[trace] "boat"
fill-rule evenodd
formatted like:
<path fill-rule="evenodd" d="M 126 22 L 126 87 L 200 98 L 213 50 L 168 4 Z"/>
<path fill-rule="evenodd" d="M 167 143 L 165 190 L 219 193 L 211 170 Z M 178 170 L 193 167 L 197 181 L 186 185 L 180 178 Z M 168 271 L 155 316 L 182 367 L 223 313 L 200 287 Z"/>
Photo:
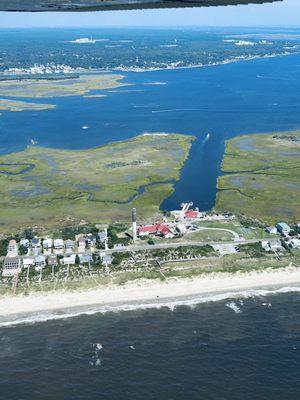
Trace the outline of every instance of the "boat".
<path fill-rule="evenodd" d="M 80 38 L 78 39 L 77 39 L 73 41 L 71 41 L 72 43 L 83 44 L 96 43 L 97 40 L 90 38 Z"/>

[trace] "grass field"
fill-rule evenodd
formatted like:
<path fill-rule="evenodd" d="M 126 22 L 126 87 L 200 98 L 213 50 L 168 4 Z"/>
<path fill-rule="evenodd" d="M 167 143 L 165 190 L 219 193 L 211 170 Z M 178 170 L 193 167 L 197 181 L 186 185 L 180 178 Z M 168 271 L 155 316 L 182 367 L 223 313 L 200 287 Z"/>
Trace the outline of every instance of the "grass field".
<path fill-rule="evenodd" d="M 222 165 L 222 169 L 225 175 L 218 178 L 218 190 L 216 205 L 216 209 L 230 211 L 236 213 L 244 214 L 270 224 L 283 220 L 291 222 L 300 220 L 300 130 L 295 132 L 260 134 L 237 137 L 228 141 Z"/>
<path fill-rule="evenodd" d="M 164 275 L 167 277 L 191 277 L 203 274 L 220 272 L 231 273 L 246 273 L 252 271 L 260 271 L 269 269 L 271 270 L 288 267 L 290 265 L 299 267 L 300 257 L 300 251 L 296 252 L 298 253 L 286 255 L 279 261 L 272 255 L 267 255 L 257 258 L 240 253 L 216 258 L 209 258 L 197 260 L 172 263 L 172 262 L 164 264 L 163 269 Z"/>
<path fill-rule="evenodd" d="M 156 244 L 163 243 L 170 243 L 170 242 L 174 243 L 195 242 L 199 242 L 222 241 L 229 241 L 233 239 L 233 235 L 229 232 L 208 230 L 204 229 L 205 230 L 201 230 L 193 232 L 186 233 L 184 236 L 172 239 L 172 241 L 169 240 L 171 239 L 166 239 L 158 237 L 155 237 L 154 240 Z"/>
<path fill-rule="evenodd" d="M 170 134 L 156 134 L 151 135 L 142 135 L 128 141 L 118 142 L 87 150 L 62 150 L 32 146 L 21 152 L 0 156 L 0 185 L 1 189 L 0 206 L 0 231 L 10 232 L 16 229 L 31 226 L 49 229 L 69 223 L 77 223 L 83 220 L 98 223 L 119 221 L 128 222 L 130 218 L 130 211 L 133 206 L 137 206 L 140 222 L 158 213 L 160 204 L 173 190 L 173 181 L 179 178 L 180 171 L 188 155 L 193 136 Z"/>

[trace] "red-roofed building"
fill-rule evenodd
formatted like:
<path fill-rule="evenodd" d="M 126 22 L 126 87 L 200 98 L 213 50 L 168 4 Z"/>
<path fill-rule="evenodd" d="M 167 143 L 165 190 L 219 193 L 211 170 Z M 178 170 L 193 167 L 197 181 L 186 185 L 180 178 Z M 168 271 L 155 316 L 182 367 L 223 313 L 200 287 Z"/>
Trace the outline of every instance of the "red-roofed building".
<path fill-rule="evenodd" d="M 157 224 L 153 225 L 151 225 L 139 226 L 137 229 L 138 235 L 141 236 L 146 236 L 150 234 L 156 234 L 157 232 Z"/>
<path fill-rule="evenodd" d="M 169 228 L 170 227 L 166 224 L 159 224 L 158 222 L 158 224 L 142 226 L 139 226 L 137 229 L 138 235 L 142 237 L 147 236 L 151 234 L 165 236 L 163 237 L 169 238 L 174 237 L 174 236 Z"/>
<path fill-rule="evenodd" d="M 195 219 L 199 217 L 199 211 L 195 210 L 189 210 L 187 211 L 186 211 L 184 215 L 185 217 L 185 219 Z"/>

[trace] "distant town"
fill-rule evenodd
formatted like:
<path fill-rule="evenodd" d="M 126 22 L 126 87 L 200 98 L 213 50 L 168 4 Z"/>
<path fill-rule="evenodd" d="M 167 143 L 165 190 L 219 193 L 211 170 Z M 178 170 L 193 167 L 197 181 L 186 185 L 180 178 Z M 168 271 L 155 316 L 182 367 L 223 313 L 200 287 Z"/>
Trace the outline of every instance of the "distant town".
<path fill-rule="evenodd" d="M 182 203 L 180 209 L 165 213 L 161 220 L 147 225 L 139 225 L 137 221 L 138 210 L 133 207 L 131 217 L 132 223 L 131 227 L 120 224 L 111 225 L 107 228 L 100 230 L 93 226 L 66 227 L 62 232 L 62 237 L 47 236 L 41 237 L 34 234 L 31 229 L 25 230 L 23 234 L 1 240 L 2 282 L 12 285 L 12 289 L 16 291 L 20 278 L 28 284 L 32 281 L 39 281 L 55 276 L 60 272 L 62 279 L 68 279 L 71 269 L 77 267 L 90 274 L 95 273 L 109 274 L 115 268 L 131 268 L 137 265 L 149 266 L 149 254 L 156 252 L 156 256 L 151 260 L 159 267 L 164 261 L 186 261 L 206 257 L 210 254 L 221 257 L 227 254 L 238 253 L 243 245 L 259 245 L 261 250 L 267 253 L 274 253 L 278 258 L 287 249 L 300 249 L 300 223 L 291 226 L 284 222 L 279 222 L 274 226 L 254 227 L 248 222 L 248 227 L 241 232 L 250 232 L 251 236 L 242 233 L 232 227 L 240 224 L 237 217 L 230 213 L 201 212 L 198 208 L 194 208 L 191 202 Z M 199 237 L 199 233 L 206 231 L 221 235 L 214 237 Z"/>

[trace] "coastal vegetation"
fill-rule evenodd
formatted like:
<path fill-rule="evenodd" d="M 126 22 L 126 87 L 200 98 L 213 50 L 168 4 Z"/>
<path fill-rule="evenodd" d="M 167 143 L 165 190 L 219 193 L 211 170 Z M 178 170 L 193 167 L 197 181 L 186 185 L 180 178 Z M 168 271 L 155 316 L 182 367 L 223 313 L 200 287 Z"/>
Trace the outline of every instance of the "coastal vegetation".
<path fill-rule="evenodd" d="M 0 111 L 7 111 L 16 112 L 32 110 L 38 111 L 51 109 L 55 108 L 55 105 L 51 104 L 47 104 L 37 103 L 30 102 L 17 100 L 3 99 L 0 98 Z M 0 82 L 0 86 L 1 88 L 1 84 Z"/>
<path fill-rule="evenodd" d="M 259 244 L 252 244 L 248 245 L 241 245 L 239 253 L 218 257 L 211 247 L 207 246 L 161 250 L 145 251 L 120 253 L 108 271 L 104 265 L 97 260 L 89 265 L 75 265 L 70 268 L 64 267 L 55 267 L 54 271 L 49 267 L 45 267 L 41 274 L 33 269 L 30 270 L 30 285 L 27 281 L 27 271 L 23 270 L 19 275 L 17 295 L 25 295 L 37 293 L 76 291 L 85 291 L 91 289 L 112 287 L 111 285 L 119 286 L 134 281 L 141 286 L 145 284 L 145 280 L 149 281 L 158 280 L 163 281 L 174 280 L 174 278 L 193 278 L 209 276 L 213 279 L 217 273 L 225 273 L 229 276 L 257 271 L 258 272 L 277 270 L 289 267 L 294 268 L 300 266 L 300 252 L 297 250 L 283 254 L 279 258 L 272 254 L 265 253 Z M 13 278 L 0 281 L 0 292 L 2 296 L 12 296 L 12 290 Z M 134 267 L 128 263 L 133 256 L 135 260 Z M 178 259 L 180 255 L 182 260 Z"/>
<path fill-rule="evenodd" d="M 133 206 L 138 208 L 140 222 L 156 215 L 163 200 L 173 192 L 173 182 L 179 178 L 180 171 L 189 153 L 193 137 L 179 134 L 147 134 L 125 141 L 112 143 L 99 147 L 86 150 L 65 150 L 32 146 L 20 152 L 0 156 L 0 185 L 1 189 L 0 210 L 0 218 L 1 232 L 8 232 L 33 225 L 47 230 L 78 223 L 82 221 L 95 223 L 126 222 L 130 221 L 130 210 Z M 29 165 L 33 167 L 24 168 Z"/>
<path fill-rule="evenodd" d="M 218 177 L 218 190 L 216 204 L 216 210 L 225 210 L 257 219 L 266 223 L 273 224 L 279 220 L 293 222 L 300 219 L 300 131 L 292 132 L 259 134 L 235 137 L 227 142 L 222 165 L 223 176 Z"/>
<path fill-rule="evenodd" d="M 103 90 L 115 88 L 123 86 L 128 86 L 129 84 L 122 82 L 123 76 L 115 74 L 85 74 L 71 79 L 69 78 L 56 80 L 52 79 L 47 80 L 43 79 L 0 80 L 0 91 L 2 96 L 18 98 L 44 98 L 68 96 L 80 96 L 88 94 L 94 90 Z M 2 100 L 4 103 L 6 100 Z"/>

